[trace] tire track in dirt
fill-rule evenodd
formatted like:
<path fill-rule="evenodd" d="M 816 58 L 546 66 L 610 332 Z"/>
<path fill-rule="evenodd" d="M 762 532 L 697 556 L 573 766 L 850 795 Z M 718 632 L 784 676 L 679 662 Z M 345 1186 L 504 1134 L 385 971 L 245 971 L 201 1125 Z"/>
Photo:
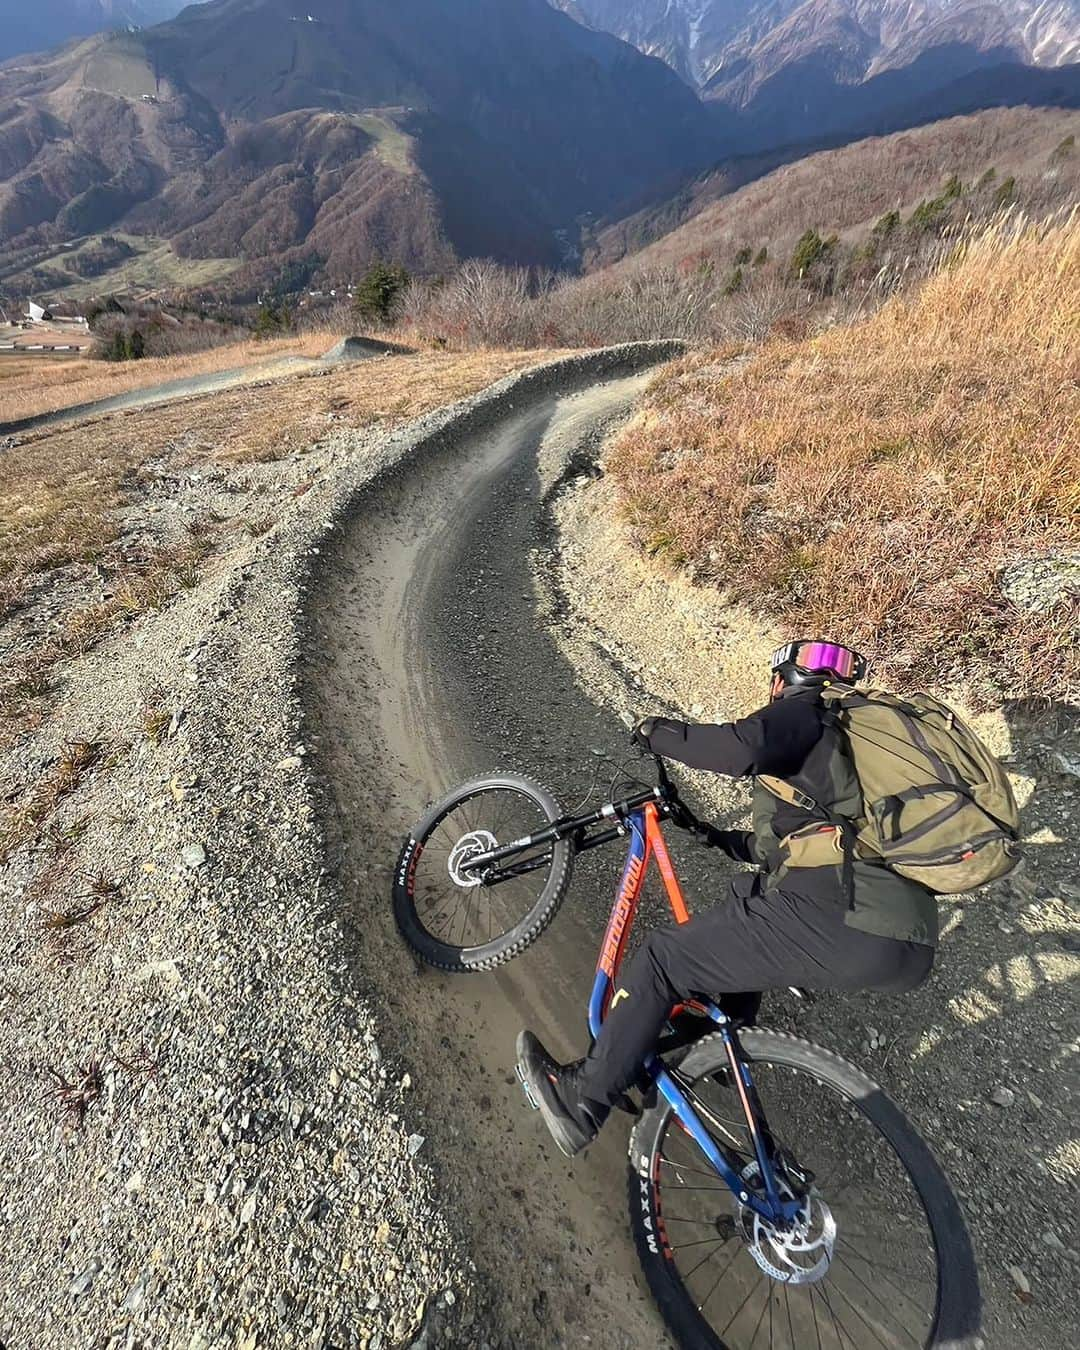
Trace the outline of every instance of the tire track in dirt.
<path fill-rule="evenodd" d="M 620 1117 L 583 1159 L 567 1162 L 551 1146 L 537 1118 L 527 1111 L 512 1072 L 514 1038 L 522 1024 L 535 1027 L 558 1053 L 582 1053 L 585 1011 L 597 946 L 622 857 L 616 852 L 581 860 L 565 907 L 536 947 L 495 975 L 447 976 L 419 968 L 396 934 L 390 908 L 390 876 L 400 841 L 425 804 L 458 780 L 495 767 L 518 768 L 547 783 L 567 809 L 587 788 L 595 749 L 618 753 L 626 748 L 626 729 L 583 690 L 539 617 L 529 553 L 543 542 L 542 497 L 553 480 L 604 428 L 627 413 L 649 377 L 638 373 L 565 397 L 542 393 L 519 402 L 512 413 L 465 443 L 430 456 L 411 473 L 374 486 L 327 552 L 318 609 L 312 616 L 318 651 L 309 678 L 313 719 L 336 810 L 330 827 L 362 975 L 385 1010 L 386 1039 L 411 1074 L 428 1149 L 474 1253 L 492 1319 L 475 1344 L 641 1347 L 667 1343 L 637 1268 L 625 1210 L 626 1125 Z"/>

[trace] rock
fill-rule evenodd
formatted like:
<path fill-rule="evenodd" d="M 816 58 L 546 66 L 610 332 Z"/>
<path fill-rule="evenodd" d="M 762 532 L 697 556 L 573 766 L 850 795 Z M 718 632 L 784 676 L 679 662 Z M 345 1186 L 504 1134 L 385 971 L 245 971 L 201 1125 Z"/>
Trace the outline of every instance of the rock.
<path fill-rule="evenodd" d="M 281 771 L 292 771 L 301 767 L 302 761 L 301 757 L 294 755 L 290 755 L 278 762 L 276 768 Z"/>
<path fill-rule="evenodd" d="M 1015 1101 L 1015 1092 L 1007 1087 L 999 1086 L 994 1089 L 990 1095 L 990 1101 L 994 1104 L 1000 1107 L 1005 1108 L 1011 1107 Z"/>
<path fill-rule="evenodd" d="M 1014 604 L 1033 613 L 1043 614 L 1076 596 L 1080 596 L 1080 550 L 1072 549 L 1049 550 L 1043 557 L 1018 561 L 1004 568 L 999 578 L 999 585 L 1003 594 Z"/>
<path fill-rule="evenodd" d="M 1053 766 L 1059 773 L 1080 779 L 1080 752 L 1058 748 L 1053 753 L 1051 757 Z"/>
<path fill-rule="evenodd" d="M 92 1286 L 97 1275 L 101 1269 L 101 1261 L 95 1258 L 80 1272 L 74 1276 L 69 1285 L 69 1292 L 74 1298 L 86 1294 Z"/>
<path fill-rule="evenodd" d="M 146 1297 L 146 1292 L 150 1277 L 150 1271 L 143 1271 L 129 1289 L 124 1301 L 124 1309 L 129 1312 L 136 1313 L 143 1307 Z"/>
<path fill-rule="evenodd" d="M 1030 1282 L 1023 1270 L 1016 1266 L 1009 1266 L 1008 1272 L 1014 1283 L 1017 1289 L 1021 1294 L 1030 1295 L 1031 1291 L 1031 1287 Z"/>
<path fill-rule="evenodd" d="M 1058 1237 L 1052 1230 L 1047 1230 L 1042 1236 L 1042 1240 L 1044 1245 L 1052 1250 L 1064 1252 L 1066 1250 L 1064 1245 Z"/>
<path fill-rule="evenodd" d="M 425 1143 L 425 1137 L 419 1134 L 413 1134 L 409 1136 L 407 1147 L 409 1155 L 414 1156 L 418 1153 Z"/>
<path fill-rule="evenodd" d="M 181 859 L 184 865 L 192 869 L 198 869 L 207 863 L 207 856 L 205 848 L 200 843 L 194 843 L 185 846 L 181 851 Z"/>

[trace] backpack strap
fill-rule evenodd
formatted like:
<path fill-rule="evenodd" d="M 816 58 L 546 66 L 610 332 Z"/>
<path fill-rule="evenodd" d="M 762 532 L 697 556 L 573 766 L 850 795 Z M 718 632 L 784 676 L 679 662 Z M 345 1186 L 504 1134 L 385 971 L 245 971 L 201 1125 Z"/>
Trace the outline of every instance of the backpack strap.
<path fill-rule="evenodd" d="M 786 803 L 817 814 L 838 830 L 840 841 L 841 871 L 841 893 L 847 908 L 852 911 L 855 906 L 854 883 L 854 863 L 857 841 L 857 827 L 853 821 L 825 809 L 813 798 L 785 780 L 769 775 L 757 775 L 757 781 L 768 791 Z"/>

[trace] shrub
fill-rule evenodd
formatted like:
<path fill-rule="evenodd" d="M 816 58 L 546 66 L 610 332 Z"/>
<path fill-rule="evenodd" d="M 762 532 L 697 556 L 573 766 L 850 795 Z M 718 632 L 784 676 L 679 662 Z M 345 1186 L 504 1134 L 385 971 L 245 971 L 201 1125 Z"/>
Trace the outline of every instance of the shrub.
<path fill-rule="evenodd" d="M 254 332 L 257 339 L 271 339 L 291 330 L 292 318 L 287 307 L 274 300 L 268 300 L 261 303 L 254 325 Z"/>
<path fill-rule="evenodd" d="M 1011 175 L 1002 181 L 994 194 L 994 202 L 996 207 L 1001 208 L 1010 204 L 1016 198 L 1016 180 Z"/>
<path fill-rule="evenodd" d="M 723 296 L 729 297 L 735 294 L 741 289 L 743 282 L 743 273 L 741 267 L 736 267 L 728 279 L 723 289 Z"/>
<path fill-rule="evenodd" d="M 829 239 L 823 239 L 816 229 L 810 228 L 805 231 L 798 241 L 791 257 L 790 270 L 797 276 L 805 276 L 815 267 L 828 259 L 837 241 L 836 235 Z"/>
<path fill-rule="evenodd" d="M 146 353 L 146 342 L 143 334 L 138 328 L 128 332 L 124 327 L 117 326 L 99 334 L 91 353 L 95 358 L 113 362 L 122 362 L 141 359 Z"/>
<path fill-rule="evenodd" d="M 876 239 L 880 240 L 889 238 L 897 229 L 901 222 L 900 211 L 895 209 L 883 214 L 874 225 L 871 232 Z"/>
<path fill-rule="evenodd" d="M 913 232 L 918 233 L 938 231 L 946 221 L 950 203 L 943 197 L 921 201 L 913 211 L 908 223 Z"/>
<path fill-rule="evenodd" d="M 752 249 L 749 247 L 743 247 L 736 253 L 733 261 L 736 269 L 743 267 L 751 262 L 752 254 Z"/>
<path fill-rule="evenodd" d="M 753 266 L 758 267 L 763 266 L 768 259 L 768 251 L 767 246 L 762 246 L 756 255 L 753 260 Z"/>
<path fill-rule="evenodd" d="M 356 288 L 354 296 L 354 313 L 363 322 L 388 322 L 394 317 L 397 304 L 410 282 L 410 275 L 403 267 L 377 262 L 369 269 Z"/>

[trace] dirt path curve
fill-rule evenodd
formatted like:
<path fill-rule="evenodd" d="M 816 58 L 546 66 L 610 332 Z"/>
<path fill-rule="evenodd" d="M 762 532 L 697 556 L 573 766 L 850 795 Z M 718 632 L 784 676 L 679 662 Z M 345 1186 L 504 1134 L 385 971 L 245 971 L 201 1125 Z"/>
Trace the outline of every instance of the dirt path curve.
<path fill-rule="evenodd" d="M 404 354 L 411 350 L 392 343 L 380 343 L 364 338 L 349 337 L 343 339 L 321 357 L 288 356 L 276 358 L 261 363 L 168 381 L 115 395 L 0 424 L 0 435 L 9 435 L 120 411 L 130 411 L 225 391 L 251 384 L 279 379 L 302 372 L 313 373 L 341 363 L 385 355 Z"/>
<path fill-rule="evenodd" d="M 423 1117 L 425 1140 L 468 1236 L 492 1310 L 488 1341 L 517 1346 L 647 1347 L 667 1342 L 642 1282 L 628 1232 L 625 1185 L 627 1127 L 620 1118 L 582 1160 L 562 1160 L 525 1106 L 512 1073 L 514 1037 L 523 1024 L 539 1029 L 557 1053 L 583 1051 L 585 1006 L 599 935 L 622 859 L 615 853 L 583 860 L 564 909 L 537 947 L 494 976 L 446 977 L 419 968 L 398 939 L 390 914 L 389 879 L 400 840 L 423 806 L 453 783 L 493 767 L 520 768 L 545 781 L 568 808 L 587 790 L 593 749 L 625 748 L 626 730 L 582 690 L 539 618 L 529 551 L 545 541 L 543 499 L 581 450 L 628 411 L 650 376 L 640 374 L 599 384 L 577 395 L 532 398 L 467 446 L 434 455 L 409 474 L 374 487 L 328 553 L 315 626 L 318 651 L 308 680 L 321 760 L 336 799 L 339 860 L 363 975 L 378 992 L 391 1043 L 409 1072 Z"/>

